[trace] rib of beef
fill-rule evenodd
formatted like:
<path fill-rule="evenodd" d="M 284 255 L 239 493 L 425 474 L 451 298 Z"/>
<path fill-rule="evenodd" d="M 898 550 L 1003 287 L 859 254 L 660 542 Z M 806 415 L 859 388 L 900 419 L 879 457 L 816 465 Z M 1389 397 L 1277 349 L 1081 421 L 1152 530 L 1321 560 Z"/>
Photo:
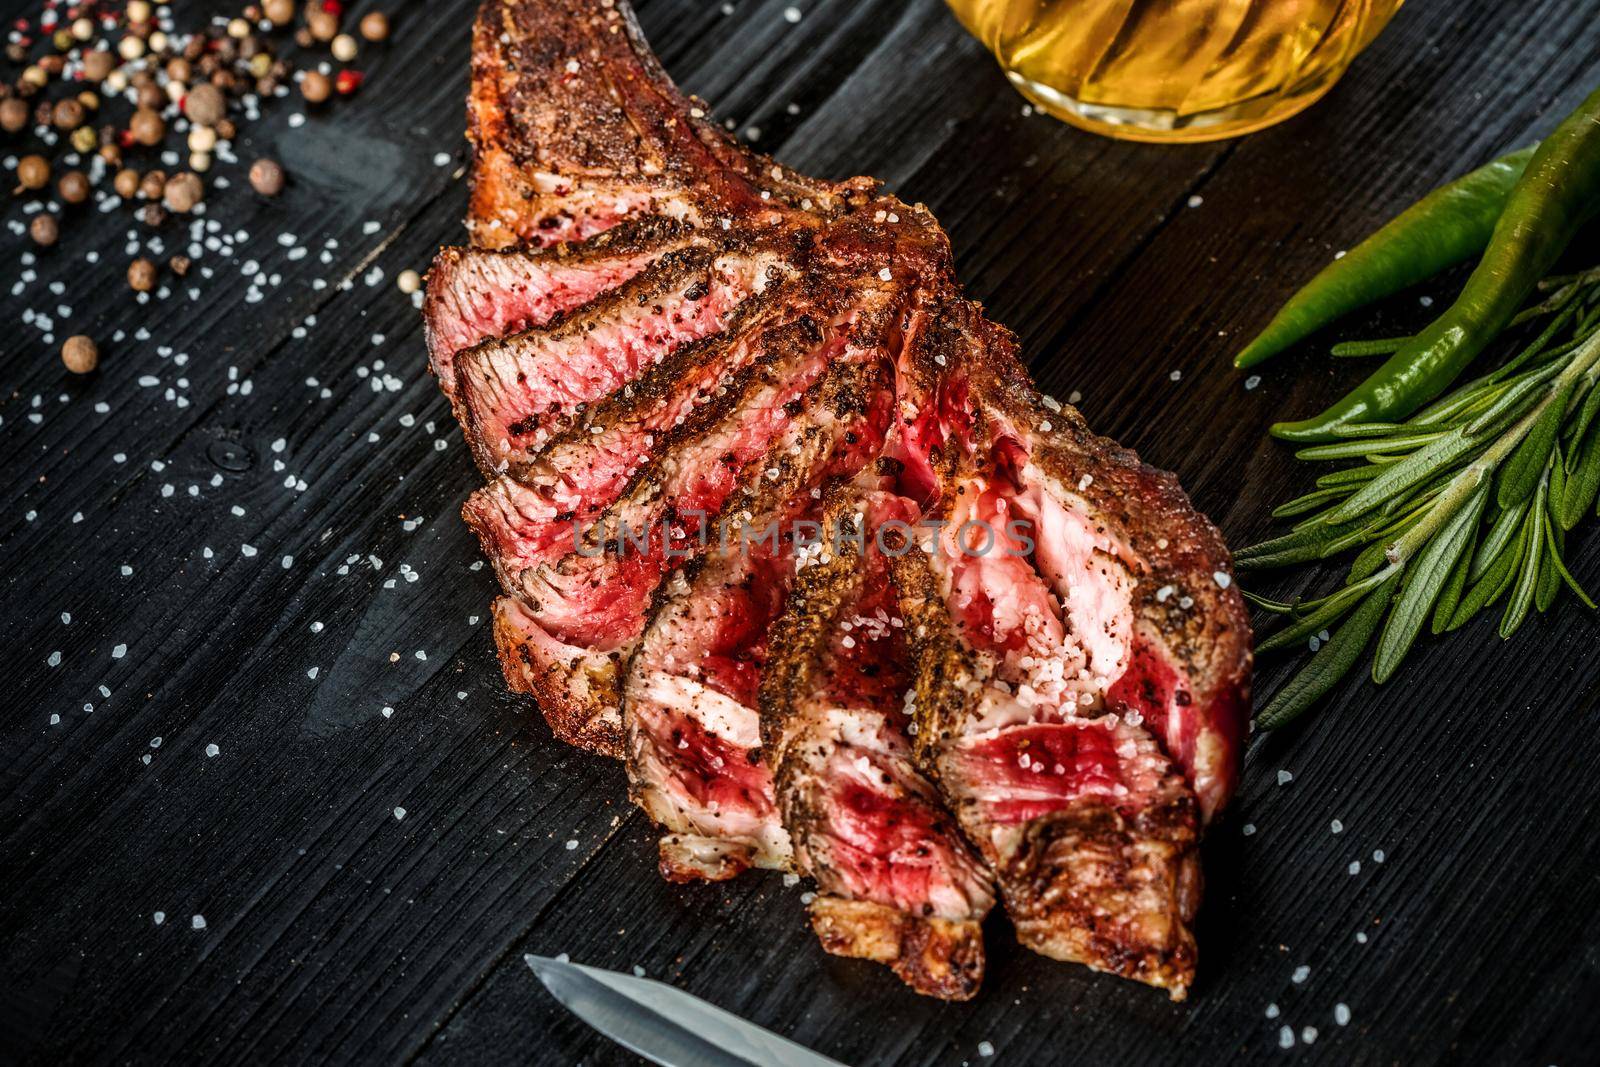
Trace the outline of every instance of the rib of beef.
<path fill-rule="evenodd" d="M 475 247 L 441 252 L 424 303 L 430 359 L 488 482 L 464 509 L 506 591 L 494 606 L 494 632 L 509 685 L 534 695 L 558 737 L 624 759 L 634 799 L 662 826 L 661 869 L 670 878 L 726 878 L 749 866 L 794 867 L 819 881 L 811 919 L 826 949 L 887 963 L 918 991 L 949 998 L 970 997 L 982 972 L 981 919 L 997 891 L 1025 944 L 1183 994 L 1193 975 L 1200 829 L 1228 799 L 1238 775 L 1249 674 L 1249 631 L 1222 541 L 1170 478 L 1086 430 L 1076 412 L 1036 393 L 1007 334 L 961 296 L 944 235 L 928 212 L 876 192 L 873 181 L 814 182 L 742 147 L 679 93 L 651 57 L 621 0 L 488 0 L 475 25 L 469 132 L 474 148 L 470 227 Z M 851 527 L 871 549 L 821 549 L 806 535 L 826 521 Z"/>

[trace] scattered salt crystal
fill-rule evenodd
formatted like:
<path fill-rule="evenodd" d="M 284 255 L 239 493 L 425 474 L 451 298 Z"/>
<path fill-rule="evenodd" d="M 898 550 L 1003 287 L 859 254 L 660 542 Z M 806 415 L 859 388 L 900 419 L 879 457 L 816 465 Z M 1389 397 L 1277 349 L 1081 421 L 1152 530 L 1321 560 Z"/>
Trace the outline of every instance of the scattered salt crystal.
<path fill-rule="evenodd" d="M 120 659 L 128 654 L 128 646 L 120 643 L 111 648 L 111 659 Z"/>
<path fill-rule="evenodd" d="M 1213 579 L 1219 588 L 1226 589 L 1231 585 L 1232 579 L 1228 573 L 1221 571 L 1217 571 L 1212 574 Z"/>
<path fill-rule="evenodd" d="M 1276 777 L 1277 783 L 1281 786 L 1285 785 L 1293 781 L 1293 775 L 1290 771 L 1280 769 L 1277 773 Z"/>
<path fill-rule="evenodd" d="M 802 12 L 796 7 L 791 6 L 784 9 L 783 16 L 786 21 L 792 24 L 796 24 L 800 22 L 802 18 Z"/>
<path fill-rule="evenodd" d="M 1349 875 L 1354 876 L 1359 874 L 1361 869 L 1360 861 L 1352 861 L 1348 867 L 1348 871 Z"/>
<path fill-rule="evenodd" d="M 206 928 L 206 921 L 203 915 L 196 914 L 192 916 L 191 925 L 194 930 L 202 930 Z"/>
<path fill-rule="evenodd" d="M 393 815 L 396 820 L 403 820 L 407 813 L 405 807 L 396 806 L 393 810 Z"/>
<path fill-rule="evenodd" d="M 1336 1023 L 1341 1026 L 1348 1025 L 1351 1020 L 1351 1011 L 1347 1004 L 1342 1002 L 1337 1004 L 1334 1009 L 1334 1018 Z"/>
<path fill-rule="evenodd" d="M 572 851 L 577 849 L 579 842 L 575 839 L 570 839 L 565 842 L 565 850 Z"/>
<path fill-rule="evenodd" d="M 1280 1028 L 1278 1041 L 1280 1048 L 1287 1049 L 1292 1048 L 1295 1043 L 1295 1037 L 1292 1028 L 1287 1025 L 1285 1025 Z"/>
<path fill-rule="evenodd" d="M 990 1041 L 984 1041 L 980 1041 L 977 1047 L 980 1056 L 986 1058 L 994 1056 L 994 1047 Z"/>
<path fill-rule="evenodd" d="M 1305 1044 L 1309 1045 L 1314 1043 L 1318 1036 L 1318 1030 L 1314 1027 L 1308 1025 L 1302 1028 L 1301 1035 L 1301 1041 Z"/>
<path fill-rule="evenodd" d="M 155 911 L 153 915 L 154 924 L 158 926 L 164 924 L 166 917 L 164 911 Z"/>
<path fill-rule="evenodd" d="M 384 718 L 388 718 L 392 716 L 395 710 L 390 706 L 386 706 L 381 709 L 381 713 Z"/>
<path fill-rule="evenodd" d="M 212 743 L 206 746 L 205 751 L 206 756 L 213 758 L 220 754 L 220 749 L 216 744 Z"/>
<path fill-rule="evenodd" d="M 1372 855 L 1373 862 L 1380 863 L 1385 862 L 1386 856 L 1385 852 L 1380 849 L 1374 851 Z"/>
<path fill-rule="evenodd" d="M 1246 823 L 1242 828 L 1242 834 L 1245 836 L 1251 836 L 1255 834 L 1257 830 L 1256 826 L 1252 823 Z"/>
<path fill-rule="evenodd" d="M 1334 818 L 1330 824 L 1330 832 L 1334 834 L 1338 834 L 1342 832 L 1344 828 L 1341 820 Z"/>
<path fill-rule="evenodd" d="M 1275 1002 L 1268 1004 L 1265 1010 L 1265 1017 L 1268 1019 L 1276 1019 L 1280 1014 L 1280 1008 Z"/>

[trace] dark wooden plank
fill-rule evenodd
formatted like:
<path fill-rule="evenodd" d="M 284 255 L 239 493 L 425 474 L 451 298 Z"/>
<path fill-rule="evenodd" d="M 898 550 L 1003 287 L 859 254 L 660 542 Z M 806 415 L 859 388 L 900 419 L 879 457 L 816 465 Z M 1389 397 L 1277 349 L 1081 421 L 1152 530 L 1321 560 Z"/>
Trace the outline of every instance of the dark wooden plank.
<path fill-rule="evenodd" d="M 1569 603 L 1503 646 L 1487 624 L 1423 650 L 1414 667 L 1381 691 L 1355 681 L 1308 727 L 1255 744 L 1239 808 L 1208 844 L 1202 980 L 1188 1005 L 1020 953 L 995 921 L 992 978 L 978 1002 L 951 1007 L 918 1000 L 873 967 L 824 957 L 780 877 L 678 889 L 652 874 L 653 835 L 625 801 L 619 769 L 557 746 L 527 706 L 504 695 L 483 622 L 493 583 L 455 512 L 475 476 L 424 367 L 417 316 L 391 279 L 460 235 L 466 0 L 398 6 L 395 40 L 371 55 L 369 89 L 354 103 L 291 128 L 292 103 L 270 109 L 237 153 L 279 155 L 297 181 L 272 204 L 235 187 L 211 197 L 212 216 L 251 235 L 187 293 L 139 306 L 120 287 L 127 214 L 87 215 L 35 263 L 19 297 L 2 286 L 0 532 L 8 658 L 0 797 L 0 1051 L 4 1059 L 635 1063 L 550 1002 L 520 960 L 534 951 L 626 970 L 636 965 L 851 1063 L 917 1063 L 1009 1062 L 1182 1063 L 1277 1059 L 1279 1027 L 1292 1024 L 1299 1056 L 1333 1062 L 1584 1061 L 1600 1024 L 1567 1006 L 1594 1000 L 1600 848 L 1586 830 L 1600 796 L 1592 723 L 1600 696 L 1592 620 Z M 1261 434 L 1278 411 L 1308 409 L 1336 385 L 1336 371 L 1295 356 L 1248 392 L 1224 363 L 1231 347 L 1325 258 L 1437 181 L 1543 129 L 1599 77 L 1600 4 L 1529 0 L 1510 20 L 1493 0 L 1409 6 L 1331 98 L 1287 125 L 1235 144 L 1166 149 L 1107 142 L 1026 113 L 987 57 L 932 0 L 817 0 L 792 24 L 786 2 L 650 0 L 640 17 L 669 70 L 787 163 L 825 175 L 873 173 L 940 214 L 972 291 L 1023 338 L 1043 383 L 1063 396 L 1079 390 L 1092 423 L 1174 470 L 1237 541 L 1265 532 L 1269 507 L 1307 476 Z M 110 339 L 99 375 L 69 382 L 28 308 Z M 1600 582 L 1592 530 L 1575 543 L 1580 578 Z M 250 258 L 282 280 L 248 303 Z M 1386 323 L 1419 314 L 1410 295 L 1378 313 Z"/>

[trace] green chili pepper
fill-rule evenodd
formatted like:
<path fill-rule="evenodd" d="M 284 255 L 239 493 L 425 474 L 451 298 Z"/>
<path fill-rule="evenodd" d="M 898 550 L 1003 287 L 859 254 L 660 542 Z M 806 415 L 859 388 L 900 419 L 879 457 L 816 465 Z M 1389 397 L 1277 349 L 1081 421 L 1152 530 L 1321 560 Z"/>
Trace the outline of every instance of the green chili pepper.
<path fill-rule="evenodd" d="M 1234 358 L 1235 367 L 1250 368 L 1281 352 L 1348 313 L 1432 277 L 1446 269 L 1484 252 L 1512 188 L 1537 147 L 1532 146 L 1495 160 L 1430 193 L 1324 269 L 1288 301 L 1259 335 Z"/>
<path fill-rule="evenodd" d="M 1338 427 L 1361 421 L 1398 422 L 1443 391 L 1510 322 L 1534 286 L 1553 267 L 1580 226 L 1600 212 L 1600 91 L 1594 92 L 1538 148 L 1509 196 L 1486 251 L 1454 304 L 1348 395 L 1314 419 L 1274 425 L 1271 433 L 1283 439 L 1308 442 L 1333 440 Z"/>

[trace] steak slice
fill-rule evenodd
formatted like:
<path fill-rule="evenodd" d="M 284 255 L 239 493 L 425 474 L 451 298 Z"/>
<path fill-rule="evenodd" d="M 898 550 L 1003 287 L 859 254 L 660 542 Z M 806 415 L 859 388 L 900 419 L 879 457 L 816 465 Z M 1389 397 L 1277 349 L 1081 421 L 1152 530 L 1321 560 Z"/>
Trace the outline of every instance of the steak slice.
<path fill-rule="evenodd" d="M 823 485 L 829 478 L 849 478 L 871 462 L 881 448 L 893 405 L 891 376 L 882 361 L 837 363 L 815 403 L 795 416 L 784 436 L 746 473 L 716 522 L 714 542 L 704 555 L 665 578 L 657 594 L 655 612 L 630 663 L 623 691 L 624 753 L 633 800 L 667 832 L 660 844 L 660 872 L 671 881 L 722 880 L 751 866 L 787 868 L 791 860 L 789 840 L 779 818 L 769 770 L 761 758 L 757 693 L 769 626 L 781 610 L 793 571 L 795 542 L 801 520 L 815 520 Z"/>
<path fill-rule="evenodd" d="M 716 513 L 748 463 L 761 457 L 844 344 L 843 336 L 825 339 L 807 319 L 795 325 L 771 356 L 745 369 L 717 403 L 698 409 L 628 481 L 604 487 L 616 491 L 590 497 L 577 514 L 545 512 L 545 522 L 526 521 L 513 533 L 507 531 L 500 512 L 468 514 L 487 547 L 511 540 L 517 552 L 495 556 L 504 586 L 523 602 L 520 630 L 525 648 L 501 651 L 537 682 L 540 705 L 552 725 L 581 723 L 584 735 L 604 742 L 585 746 L 620 756 L 617 666 L 631 651 L 646 622 L 652 594 L 666 569 L 695 552 L 705 537 L 705 520 Z M 503 491 L 517 484 L 501 478 L 492 488 Z"/>
<path fill-rule="evenodd" d="M 581 244 L 540 251 L 501 251 L 467 248 L 442 248 L 428 274 L 423 314 L 431 366 L 447 396 L 455 397 L 454 355 L 474 345 L 548 323 L 557 316 L 589 302 L 641 272 L 662 255 L 696 240 L 689 228 L 671 220 L 652 217 L 621 225 Z"/>
<path fill-rule="evenodd" d="M 456 356 L 459 394 L 475 459 L 490 478 L 517 462 L 526 462 L 576 408 L 618 390 L 679 347 L 727 328 L 742 305 L 784 275 L 789 269 L 775 249 L 724 252 L 690 248 L 667 254 L 651 268 L 559 322 L 470 348 Z"/>
<path fill-rule="evenodd" d="M 1198 842 L 1201 819 L 1218 805 L 1242 728 L 1241 698 L 1250 659 L 1242 609 L 1223 598 L 1227 562 L 1218 537 L 1163 477 L 1087 431 L 1071 408 L 1046 407 L 1020 375 L 1010 337 L 966 307 L 947 307 L 928 317 L 903 367 L 933 425 L 915 425 L 912 436 L 937 442 L 929 468 L 942 493 L 934 512 L 943 524 L 927 553 L 895 561 L 917 653 L 918 751 L 968 835 L 992 866 L 1020 939 L 1034 950 L 1162 987 L 1181 1000 L 1192 980 L 1196 952 L 1190 927 L 1200 896 Z M 1192 788 L 1166 743 L 1179 717 L 1188 736 L 1200 736 Z M 1193 622 L 1181 617 L 1203 597 L 1208 604 Z"/>
<path fill-rule="evenodd" d="M 634 215 L 654 214 L 706 224 L 717 218 L 769 223 L 797 212 L 836 210 L 864 186 L 860 181 L 834 185 L 795 175 L 740 145 L 679 93 L 647 49 L 626 5 L 575 0 L 487 0 L 475 21 L 468 131 L 474 150 L 469 226 L 476 245 L 491 247 L 581 240 Z"/>
<path fill-rule="evenodd" d="M 820 892 L 809 905 L 813 926 L 827 951 L 886 963 L 917 992 L 946 999 L 965 1000 L 976 994 L 985 968 L 981 921 L 994 902 L 992 877 L 967 846 L 931 783 L 917 770 L 906 734 L 909 655 L 887 558 L 907 551 L 921 512 L 913 502 L 890 492 L 849 489 L 829 500 L 815 562 L 801 561 L 786 611 L 774 628 L 760 692 L 765 759 L 774 769 L 776 795 L 800 870 L 815 878 Z"/>

